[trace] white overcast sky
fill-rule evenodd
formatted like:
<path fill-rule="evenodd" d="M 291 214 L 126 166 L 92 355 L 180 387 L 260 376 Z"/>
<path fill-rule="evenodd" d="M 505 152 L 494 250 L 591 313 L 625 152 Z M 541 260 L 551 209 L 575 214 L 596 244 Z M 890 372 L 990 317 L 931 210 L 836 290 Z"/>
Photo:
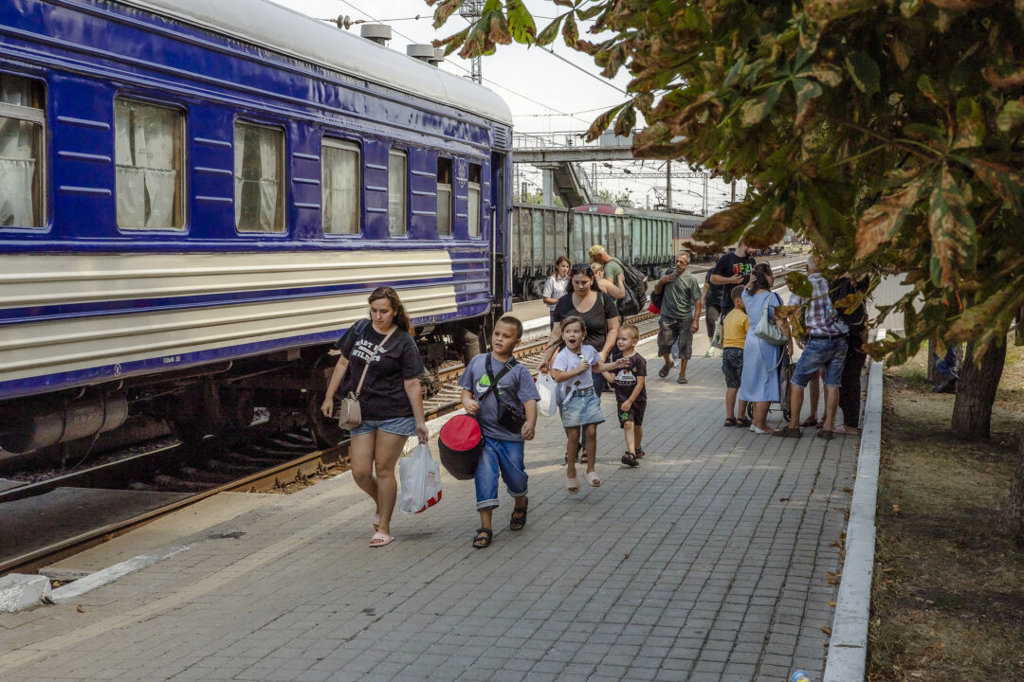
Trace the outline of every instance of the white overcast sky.
<path fill-rule="evenodd" d="M 515 132 L 554 133 L 585 130 L 597 115 L 625 100 L 624 90 L 630 76 L 624 70 L 612 81 L 603 78 L 590 57 L 567 48 L 558 38 L 551 46 L 555 54 L 538 47 L 527 48 L 517 44 L 499 46 L 496 54 L 482 58 L 483 84 L 501 96 L 511 108 Z M 341 14 L 353 20 L 387 23 L 393 30 L 392 49 L 403 52 L 409 43 L 429 43 L 433 40 L 446 37 L 466 27 L 467 21 L 455 13 L 441 29 L 433 29 L 433 9 L 423 0 L 272 0 L 277 3 L 316 18 L 332 21 Z M 653 202 L 665 185 L 664 179 L 632 179 L 622 169 L 639 172 L 663 168 L 663 161 L 631 162 L 615 162 L 610 169 L 601 165 L 584 164 L 588 173 L 613 174 L 619 179 L 598 178 L 593 184 L 616 193 L 628 191 L 637 205 Z M 703 180 L 676 178 L 673 183 L 673 206 L 700 212 L 704 202 Z M 544 0 L 524 0 L 541 30 L 564 9 Z M 712 210 L 728 197 L 729 188 L 715 180 L 709 183 L 707 204 Z M 460 76 L 470 77 L 470 62 L 452 54 L 440 68 Z M 526 167 L 523 178 L 536 187 L 539 183 L 539 176 Z M 349 30 L 358 35 L 360 25 L 354 24 Z M 685 170 L 680 163 L 676 170 Z"/>

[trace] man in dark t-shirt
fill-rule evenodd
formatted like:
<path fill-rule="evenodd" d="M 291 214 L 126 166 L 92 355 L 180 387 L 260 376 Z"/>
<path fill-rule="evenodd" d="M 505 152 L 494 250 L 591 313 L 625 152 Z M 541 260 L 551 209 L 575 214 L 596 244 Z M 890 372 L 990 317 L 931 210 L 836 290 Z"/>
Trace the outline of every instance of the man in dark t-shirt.
<path fill-rule="evenodd" d="M 748 254 L 747 245 L 741 239 L 737 245 L 734 252 L 723 254 L 711 271 L 710 284 L 720 286 L 722 290 L 720 298 L 720 319 L 724 319 L 734 306 L 731 296 L 724 295 L 736 285 L 746 285 L 749 281 L 753 268 L 756 263 L 754 257 Z"/>

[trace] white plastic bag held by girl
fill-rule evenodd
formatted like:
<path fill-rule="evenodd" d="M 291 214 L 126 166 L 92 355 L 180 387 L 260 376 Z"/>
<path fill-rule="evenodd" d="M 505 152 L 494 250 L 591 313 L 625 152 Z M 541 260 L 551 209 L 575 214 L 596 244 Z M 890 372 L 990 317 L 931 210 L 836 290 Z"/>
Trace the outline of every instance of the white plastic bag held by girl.
<path fill-rule="evenodd" d="M 399 498 L 399 510 L 404 513 L 419 513 L 436 504 L 441 500 L 442 490 L 439 464 L 433 460 L 428 446 L 420 443 L 410 457 L 403 457 L 400 461 L 400 474 L 401 490 Z"/>
<path fill-rule="evenodd" d="M 537 376 L 536 383 L 536 387 L 540 396 L 537 406 L 539 413 L 546 417 L 554 416 L 558 411 L 559 403 L 559 384 L 547 373 L 542 373 Z"/>

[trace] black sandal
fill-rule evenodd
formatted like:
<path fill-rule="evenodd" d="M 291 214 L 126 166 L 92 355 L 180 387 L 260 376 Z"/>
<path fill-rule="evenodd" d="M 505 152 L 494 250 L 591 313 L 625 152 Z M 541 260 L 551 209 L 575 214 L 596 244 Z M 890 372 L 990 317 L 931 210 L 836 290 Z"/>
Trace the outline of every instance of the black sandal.
<path fill-rule="evenodd" d="M 725 419 L 723 426 L 726 427 L 733 427 L 737 426 L 738 422 L 736 418 L 731 417 Z"/>
<path fill-rule="evenodd" d="M 522 530 L 526 524 L 528 509 L 528 498 L 524 498 L 524 503 L 522 508 L 513 509 L 510 522 L 510 530 L 515 531 Z"/>
<path fill-rule="evenodd" d="M 736 426 L 746 428 L 751 426 L 752 422 L 749 418 L 743 418 L 737 420 Z"/>
<path fill-rule="evenodd" d="M 484 528 L 477 528 L 476 535 L 472 543 L 472 547 L 479 549 L 488 547 L 491 543 L 493 535 L 492 530 Z"/>

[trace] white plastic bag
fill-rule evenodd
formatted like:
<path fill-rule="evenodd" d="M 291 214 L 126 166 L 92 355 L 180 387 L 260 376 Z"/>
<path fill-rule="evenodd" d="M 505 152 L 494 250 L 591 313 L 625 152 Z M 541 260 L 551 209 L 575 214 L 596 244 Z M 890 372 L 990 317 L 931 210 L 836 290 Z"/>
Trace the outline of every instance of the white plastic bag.
<path fill-rule="evenodd" d="M 540 373 L 536 380 L 536 387 L 540 396 L 537 406 L 539 413 L 546 417 L 554 416 L 558 412 L 559 402 L 559 384 L 547 373 Z"/>
<path fill-rule="evenodd" d="M 439 464 L 433 460 L 428 445 L 419 444 L 411 456 L 401 458 L 399 471 L 401 486 L 401 492 L 399 498 L 399 510 L 404 513 L 419 513 L 436 504 L 441 500 L 442 492 Z"/>

